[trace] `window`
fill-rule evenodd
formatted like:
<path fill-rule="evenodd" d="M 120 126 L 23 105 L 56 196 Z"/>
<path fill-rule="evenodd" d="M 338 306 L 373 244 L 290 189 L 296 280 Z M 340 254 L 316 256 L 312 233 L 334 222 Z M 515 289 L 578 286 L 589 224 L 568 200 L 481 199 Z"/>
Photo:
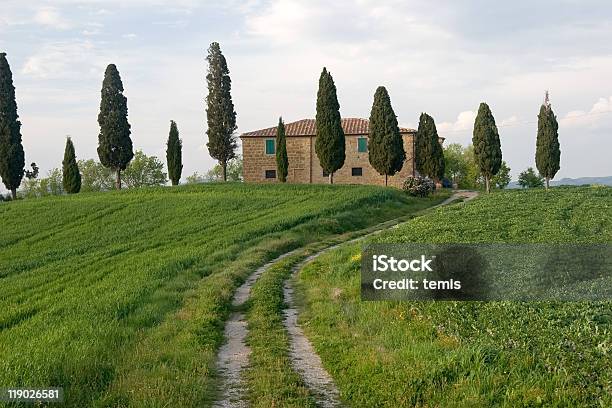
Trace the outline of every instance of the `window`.
<path fill-rule="evenodd" d="M 322 176 L 325 177 L 329 177 L 329 172 L 328 172 L 324 170 L 323 169 Z"/>
<path fill-rule="evenodd" d="M 265 153 L 270 155 L 275 154 L 275 140 L 273 139 L 266 139 L 265 142 Z"/>
<path fill-rule="evenodd" d="M 362 174 L 363 172 L 361 167 L 355 167 L 351 169 L 352 175 L 353 176 L 362 176 Z"/>
<path fill-rule="evenodd" d="M 357 139 L 358 141 L 358 152 L 367 152 L 368 150 L 367 142 L 367 138 L 363 137 L 361 137 Z"/>
<path fill-rule="evenodd" d="M 265 170 L 265 178 L 268 179 L 275 179 L 276 177 L 276 170 Z"/>

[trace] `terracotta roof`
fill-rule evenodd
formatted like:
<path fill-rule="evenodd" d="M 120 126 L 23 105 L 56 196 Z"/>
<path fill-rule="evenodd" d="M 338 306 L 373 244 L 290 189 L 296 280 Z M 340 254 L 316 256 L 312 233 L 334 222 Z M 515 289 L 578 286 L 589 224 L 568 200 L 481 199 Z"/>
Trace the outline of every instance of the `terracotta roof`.
<path fill-rule="evenodd" d="M 286 136 L 315 136 L 316 134 L 315 119 L 303 119 L 298 121 L 285 124 L 285 128 Z M 369 120 L 360 118 L 342 118 L 342 125 L 345 135 L 355 135 L 368 134 L 369 128 Z M 275 137 L 277 126 L 244 133 L 239 137 Z M 400 133 L 411 133 L 416 132 L 414 129 L 404 128 L 400 127 Z"/>

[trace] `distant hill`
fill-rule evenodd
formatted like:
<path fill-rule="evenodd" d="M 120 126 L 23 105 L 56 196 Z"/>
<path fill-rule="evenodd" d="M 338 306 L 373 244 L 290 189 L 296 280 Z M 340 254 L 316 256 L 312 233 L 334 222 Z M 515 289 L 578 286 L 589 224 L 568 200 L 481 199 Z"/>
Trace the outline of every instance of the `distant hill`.
<path fill-rule="evenodd" d="M 568 185 L 578 186 L 581 185 L 592 184 L 605 185 L 612 186 L 612 176 L 605 176 L 603 177 L 590 177 L 568 178 L 564 178 L 560 180 L 553 180 L 550 182 L 551 186 Z M 507 188 L 521 188 L 517 181 L 512 181 Z"/>

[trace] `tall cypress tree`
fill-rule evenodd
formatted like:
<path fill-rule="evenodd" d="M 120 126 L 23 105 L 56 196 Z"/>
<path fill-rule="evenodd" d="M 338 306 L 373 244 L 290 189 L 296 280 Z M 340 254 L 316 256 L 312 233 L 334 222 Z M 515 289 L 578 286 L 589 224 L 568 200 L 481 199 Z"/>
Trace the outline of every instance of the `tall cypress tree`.
<path fill-rule="evenodd" d="M 182 142 L 179 138 L 179 132 L 175 121 L 171 120 L 169 135 L 167 143 L 167 149 L 166 154 L 168 171 L 168 175 L 171 181 L 172 185 L 178 185 L 180 180 L 183 166 L 182 163 Z"/>
<path fill-rule="evenodd" d="M 207 74 L 208 94 L 206 99 L 207 109 L 207 120 L 208 128 L 207 132 L 208 138 L 207 146 L 212 157 L 219 161 L 222 168 L 223 181 L 227 181 L 227 162 L 236 157 L 237 141 L 234 132 L 237 128 L 236 123 L 236 115 L 231 95 L 231 81 L 226 61 L 217 42 L 213 42 L 209 47 L 207 59 L 209 65 Z"/>
<path fill-rule="evenodd" d="M 288 171 L 288 159 L 286 145 L 286 139 L 284 122 L 280 116 L 277 129 L 276 142 L 276 152 L 277 174 L 278 180 L 282 182 L 286 182 Z"/>
<path fill-rule="evenodd" d="M 502 160 L 502 154 L 500 141 L 497 127 L 493 116 L 487 103 L 481 103 L 478 112 L 474 125 L 472 142 L 474 149 L 475 160 L 485 180 L 486 192 L 490 193 L 490 181 L 493 176 L 496 175 L 500 168 Z"/>
<path fill-rule="evenodd" d="M 25 157 L 20 130 L 21 124 L 18 118 L 15 94 L 15 90 L 12 79 L 12 73 L 8 62 L 6 58 L 6 53 L 1 52 L 0 55 L 0 175 L 6 188 L 11 191 L 13 199 L 15 199 L 17 189 L 21 183 L 24 173 Z"/>
<path fill-rule="evenodd" d="M 385 174 L 385 187 L 387 184 L 389 175 L 393 175 L 402 169 L 406 155 L 403 144 L 403 140 L 398 125 L 397 118 L 392 108 L 390 98 L 385 87 L 379 86 L 375 93 L 369 121 L 369 138 L 368 142 L 369 160 L 370 164 L 381 174 Z"/>
<path fill-rule="evenodd" d="M 545 179 L 545 184 L 547 191 L 549 187 L 549 182 L 555 175 L 560 168 L 560 145 L 558 139 L 558 125 L 556 117 L 550 105 L 548 91 L 545 95 L 545 100 L 540 109 L 538 117 L 538 127 L 536 147 L 536 166 L 539 172 Z"/>
<path fill-rule="evenodd" d="M 316 135 L 315 150 L 321 166 L 323 170 L 329 173 L 330 184 L 333 184 L 333 173 L 343 166 L 345 159 L 345 137 L 342 126 L 336 89 L 332 76 L 324 67 L 319 80 L 316 109 Z"/>
<path fill-rule="evenodd" d="M 78 193 L 81 188 L 81 177 L 76 159 L 74 146 L 70 137 L 67 137 L 64 156 L 62 164 L 63 186 L 65 191 L 70 194 Z"/>
<path fill-rule="evenodd" d="M 420 117 L 418 129 L 415 138 L 415 164 L 418 172 L 439 182 L 443 178 L 445 169 L 444 153 L 440 143 L 434 119 L 426 113 L 422 113 Z"/>
<path fill-rule="evenodd" d="M 98 116 L 98 122 L 100 126 L 99 143 L 97 150 L 101 163 L 106 167 L 112 169 L 116 174 L 116 188 L 121 190 L 121 171 L 125 170 L 134 155 L 132 141 L 130 137 L 131 132 L 127 117 L 128 113 L 127 104 L 127 99 L 123 94 L 124 88 L 118 70 L 114 64 L 109 64 L 106 69 L 101 92 L 101 97 L 100 112 Z"/>

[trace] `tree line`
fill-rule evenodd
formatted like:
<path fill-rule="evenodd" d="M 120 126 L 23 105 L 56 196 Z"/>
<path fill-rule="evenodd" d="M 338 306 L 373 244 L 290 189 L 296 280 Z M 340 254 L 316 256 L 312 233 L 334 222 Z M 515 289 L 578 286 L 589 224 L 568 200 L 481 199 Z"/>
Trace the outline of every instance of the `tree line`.
<path fill-rule="evenodd" d="M 421 174 L 439 183 L 447 173 L 456 181 L 459 172 L 473 172 L 467 178 L 472 180 L 468 188 L 473 188 L 482 181 L 487 192 L 491 191 L 491 184 L 503 188 L 510 182 L 509 169 L 502 157 L 501 143 L 494 117 L 488 105 L 483 102 L 479 107 L 473 129 L 472 144 L 467 152 L 463 152 L 460 145 L 453 145 L 446 155 L 441 144 L 433 117 L 424 112 L 420 116 L 414 143 L 414 156 L 415 168 Z M 369 120 L 368 155 L 370 164 L 380 174 L 385 176 L 385 186 L 389 177 L 401 171 L 406 158 L 406 154 L 397 121 L 387 89 L 380 85 L 375 92 Z M 329 176 L 329 183 L 333 184 L 334 173 L 344 165 L 346 144 L 342 126 L 336 87 L 330 72 L 324 67 L 320 75 L 316 106 L 316 135 L 315 150 L 322 168 Z M 558 138 L 558 125 L 547 94 L 539 112 L 536 146 L 536 164 L 548 190 L 549 182 L 559 169 L 560 153 Z M 281 116 L 277 128 L 276 143 L 277 179 L 285 183 L 288 172 L 285 127 Z M 464 160 L 467 154 L 470 159 Z"/>
<path fill-rule="evenodd" d="M 77 161 L 74 141 L 67 136 L 61 171 L 61 187 L 58 183 L 58 169 L 52 169 L 46 179 L 37 181 L 38 167 L 32 162 L 32 171 L 25 169 L 25 153 L 23 147 L 11 69 L 5 53 L 0 53 L 0 175 L 5 186 L 11 193 L 13 199 L 17 198 L 17 190 L 23 182 L 28 195 L 41 195 L 46 192 L 79 193 L 85 181 L 85 190 L 110 189 L 109 180 L 112 174 L 114 188 L 120 189 L 127 175 L 128 186 L 133 186 L 166 183 L 166 174 L 156 157 L 148 157 L 140 151 L 134 152 L 128 115 L 127 100 L 120 74 L 115 64 L 108 64 L 102 83 L 100 109 L 97 120 L 100 128 L 97 151 L 100 162 L 96 164 L 93 160 Z M 208 92 L 205 102 L 208 128 L 206 132 L 208 136 L 207 146 L 212 157 L 218 160 L 221 166 L 223 181 L 227 180 L 227 166 L 236 156 L 237 142 L 235 133 L 236 127 L 236 115 L 231 97 L 231 82 L 226 61 L 217 42 L 210 44 L 207 57 L 208 69 L 206 77 Z M 178 185 L 182 172 L 182 142 L 176 122 L 171 119 L 166 148 L 167 177 L 173 185 Z"/>
<path fill-rule="evenodd" d="M 227 63 L 218 43 L 213 42 L 208 49 L 206 78 L 208 93 L 205 99 L 207 122 L 207 147 L 211 156 L 218 161 L 222 181 L 228 181 L 228 164 L 237 159 L 236 113 L 231 95 L 231 80 Z M 114 175 L 114 188 L 122 188 L 122 174 L 135 157 L 128 118 L 127 100 L 119 72 L 115 64 L 109 64 L 105 71 L 101 92 L 100 111 L 98 115 L 99 132 L 97 153 L 102 166 Z M 37 178 L 38 168 L 33 162 L 31 171 L 26 169 L 12 75 L 5 53 L 0 53 L 0 175 L 4 184 L 14 198 L 24 176 L 29 180 Z M 371 166 L 387 180 L 402 169 L 406 156 L 398 124 L 387 89 L 380 85 L 375 92 L 369 120 L 368 155 Z M 334 173 L 344 165 L 346 148 L 335 84 L 330 72 L 324 67 L 319 78 L 316 106 L 316 137 L 315 150 L 324 171 L 329 174 L 329 183 L 333 183 Z M 504 167 L 498 130 L 493 116 L 487 104 L 481 102 L 474 125 L 472 142 L 474 162 L 488 192 L 492 181 Z M 448 161 L 440 144 L 434 118 L 422 112 L 414 141 L 415 167 L 419 173 L 439 182 L 447 172 Z M 558 138 L 558 125 L 547 96 L 538 116 L 538 128 L 536 144 L 536 165 L 548 188 L 549 182 L 559 169 L 560 153 Z M 66 193 L 78 193 L 81 189 L 83 180 L 81 167 L 84 162 L 76 160 L 74 141 L 67 137 L 62 165 L 62 186 Z M 173 186 L 179 183 L 182 170 L 182 144 L 176 122 L 171 120 L 166 147 L 166 162 L 170 180 Z M 284 123 L 281 116 L 277 129 L 277 177 L 282 182 L 286 181 L 288 169 Z"/>

